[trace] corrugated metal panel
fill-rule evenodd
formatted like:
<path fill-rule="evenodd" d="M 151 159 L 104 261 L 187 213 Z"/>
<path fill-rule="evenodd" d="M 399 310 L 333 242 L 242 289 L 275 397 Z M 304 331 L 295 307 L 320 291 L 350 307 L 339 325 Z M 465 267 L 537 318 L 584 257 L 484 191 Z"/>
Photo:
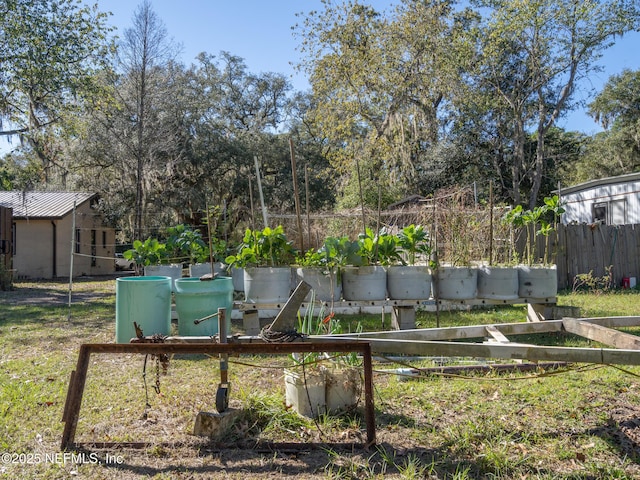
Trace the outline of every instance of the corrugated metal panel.
<path fill-rule="evenodd" d="M 60 218 L 72 211 L 75 202 L 76 206 L 92 198 L 94 194 L 82 192 L 42 192 L 32 191 L 28 192 L 14 191 L 0 191 L 0 205 L 13 208 L 13 218 Z"/>

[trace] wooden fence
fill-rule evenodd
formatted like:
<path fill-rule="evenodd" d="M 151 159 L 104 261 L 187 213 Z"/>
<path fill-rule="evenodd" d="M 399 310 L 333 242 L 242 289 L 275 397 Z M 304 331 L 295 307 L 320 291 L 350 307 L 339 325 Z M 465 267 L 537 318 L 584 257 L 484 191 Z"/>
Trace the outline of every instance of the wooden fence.
<path fill-rule="evenodd" d="M 623 278 L 640 277 L 640 225 L 624 225 L 581 224 L 577 225 L 560 225 L 551 243 L 557 243 L 554 247 L 557 251 L 555 261 L 558 267 L 559 288 L 572 288 L 576 275 L 590 273 L 594 277 L 603 277 L 610 274 L 613 285 L 618 287 L 623 286 Z"/>

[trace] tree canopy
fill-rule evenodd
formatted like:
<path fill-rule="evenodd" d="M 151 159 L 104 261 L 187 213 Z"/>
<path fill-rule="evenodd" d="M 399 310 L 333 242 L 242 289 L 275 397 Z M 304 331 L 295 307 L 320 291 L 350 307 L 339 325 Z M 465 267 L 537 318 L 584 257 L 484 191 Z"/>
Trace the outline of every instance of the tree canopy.
<path fill-rule="evenodd" d="M 50 151 L 50 142 L 70 121 L 67 117 L 76 114 L 83 99 L 102 94 L 94 75 L 104 68 L 112 46 L 108 39 L 107 14 L 98 11 L 96 7 L 84 6 L 76 0 L 12 0 L 0 2 L 0 136 L 18 136 L 30 146 L 44 165 L 55 160 L 55 154 Z"/>
<path fill-rule="evenodd" d="M 640 7 L 635 0 L 399 0 L 392 9 L 380 11 L 360 0 L 323 1 L 321 9 L 306 14 L 294 30 L 303 57 L 299 67 L 309 76 L 310 92 L 294 92 L 286 76 L 276 72 L 251 73 L 243 59 L 230 52 L 202 53 L 187 66 L 178 60 L 178 49 L 148 0 L 141 3 L 119 41 L 110 37 L 106 14 L 75 0 L 0 1 L 0 136 L 21 135 L 25 147 L 4 158 L 0 173 L 3 188 L 82 188 L 102 193 L 102 210 L 128 238 L 142 238 L 172 223 L 202 224 L 205 209 L 214 204 L 217 227 L 242 230 L 251 220 L 257 197 L 256 161 L 269 211 L 290 214 L 295 205 L 290 141 L 297 158 L 297 179 L 304 179 L 310 210 L 386 206 L 414 193 L 429 197 L 440 189 L 478 182 L 480 195 L 486 195 L 491 181 L 497 201 L 533 206 L 563 182 L 583 180 L 585 176 L 624 173 L 640 169 L 638 71 L 614 76 L 588 108 L 607 130 L 592 137 L 558 129 L 556 122 L 578 105 L 577 82 L 598 70 L 598 61 L 619 35 L 639 29 Z"/>

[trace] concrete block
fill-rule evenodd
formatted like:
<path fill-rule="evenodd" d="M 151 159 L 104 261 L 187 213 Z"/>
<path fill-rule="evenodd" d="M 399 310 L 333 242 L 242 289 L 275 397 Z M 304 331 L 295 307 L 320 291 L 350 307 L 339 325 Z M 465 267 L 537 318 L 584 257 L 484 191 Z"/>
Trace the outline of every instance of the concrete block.
<path fill-rule="evenodd" d="M 259 314 L 257 310 L 248 310 L 244 312 L 243 319 L 243 327 L 246 335 L 251 336 L 255 336 L 259 335 L 261 330 L 260 323 Z"/>
<path fill-rule="evenodd" d="M 399 330 L 416 329 L 416 313 L 414 307 L 394 307 L 392 311 L 392 329 Z"/>
<path fill-rule="evenodd" d="M 200 412 L 197 414 L 194 426 L 194 435 L 209 437 L 213 439 L 221 439 L 226 436 L 226 435 L 242 411 L 234 408 L 228 408 L 224 413 L 204 412 Z"/>

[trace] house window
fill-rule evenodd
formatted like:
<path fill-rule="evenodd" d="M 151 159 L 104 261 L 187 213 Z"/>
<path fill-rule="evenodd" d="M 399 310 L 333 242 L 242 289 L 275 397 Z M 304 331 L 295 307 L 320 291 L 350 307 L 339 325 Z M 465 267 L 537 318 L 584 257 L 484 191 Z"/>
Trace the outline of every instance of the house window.
<path fill-rule="evenodd" d="M 608 210 L 608 206 L 606 202 L 602 203 L 598 203 L 593 205 L 593 223 L 600 223 L 607 224 Z"/>
<path fill-rule="evenodd" d="M 619 200 L 614 200 L 605 202 L 601 202 L 593 204 L 593 223 L 601 223 L 609 225 L 621 225 L 626 224 L 626 202 L 623 198 Z"/>
<path fill-rule="evenodd" d="M 107 233 L 106 231 L 102 231 L 102 248 L 105 249 L 107 248 Z"/>
<path fill-rule="evenodd" d="M 626 200 L 616 200 L 610 202 L 609 209 L 610 216 L 609 223 L 613 225 L 623 225 L 627 223 L 626 214 Z"/>
<path fill-rule="evenodd" d="M 76 229 L 75 234 L 75 247 L 74 251 L 79 254 L 80 252 L 80 229 Z"/>
<path fill-rule="evenodd" d="M 97 249 L 96 242 L 97 239 L 96 230 L 91 230 L 91 266 L 94 267 L 96 266 L 96 253 L 97 255 L 96 247 Z"/>

